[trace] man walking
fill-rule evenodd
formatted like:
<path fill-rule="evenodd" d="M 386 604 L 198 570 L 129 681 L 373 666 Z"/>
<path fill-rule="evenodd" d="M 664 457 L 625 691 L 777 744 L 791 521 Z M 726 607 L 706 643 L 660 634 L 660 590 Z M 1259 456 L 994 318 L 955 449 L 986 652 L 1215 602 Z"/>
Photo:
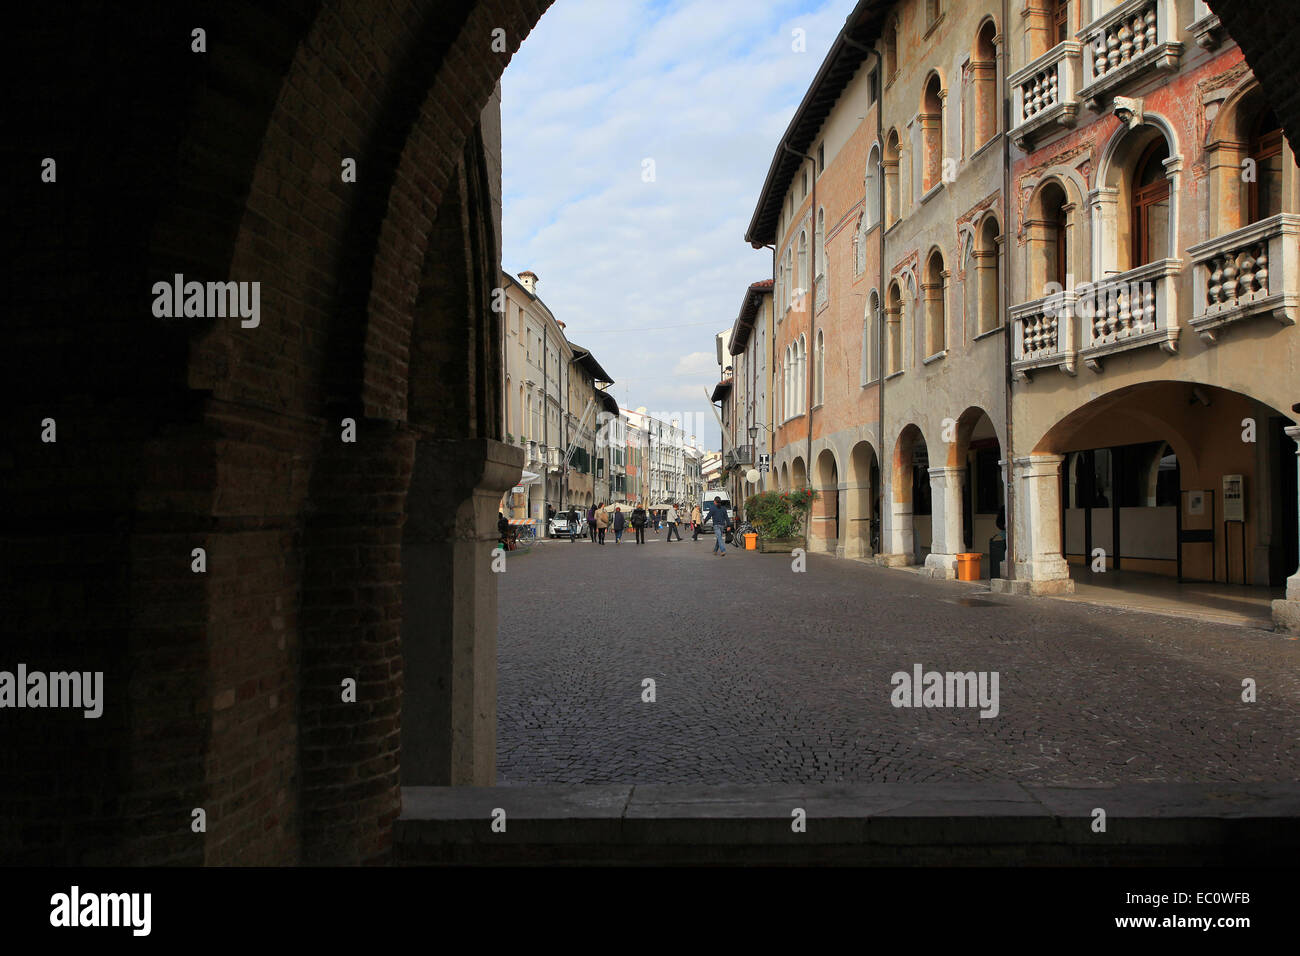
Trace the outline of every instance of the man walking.
<path fill-rule="evenodd" d="M 725 535 L 729 520 L 726 508 L 722 504 L 720 497 L 716 496 L 708 507 L 715 535 L 715 544 L 714 553 L 724 557 L 726 553 L 725 544 Z"/>
<path fill-rule="evenodd" d="M 576 539 L 580 524 L 579 514 L 576 506 L 571 505 L 568 515 L 570 538 L 571 542 L 576 542 Z"/>
<path fill-rule="evenodd" d="M 626 517 L 620 507 L 616 506 L 612 525 L 614 532 L 616 544 L 621 544 L 621 539 L 626 523 Z"/>
<path fill-rule="evenodd" d="M 675 505 L 670 504 L 667 510 L 666 521 L 668 528 L 668 532 L 666 538 L 667 543 L 673 541 L 673 535 L 676 534 L 678 542 L 682 540 L 678 526 L 678 513 Z"/>
<path fill-rule="evenodd" d="M 635 540 L 638 545 L 645 543 L 645 528 L 647 519 L 644 507 L 639 502 L 631 515 L 631 523 L 634 529 L 635 535 Z"/>

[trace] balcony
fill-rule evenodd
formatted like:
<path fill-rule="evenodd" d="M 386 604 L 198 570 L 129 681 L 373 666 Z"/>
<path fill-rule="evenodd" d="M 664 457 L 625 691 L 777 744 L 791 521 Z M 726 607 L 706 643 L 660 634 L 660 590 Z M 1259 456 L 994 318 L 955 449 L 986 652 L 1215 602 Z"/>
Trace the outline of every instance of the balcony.
<path fill-rule="evenodd" d="M 1155 345 L 1172 355 L 1176 353 L 1179 334 L 1177 299 L 1177 280 L 1183 264 L 1180 259 L 1162 259 L 1108 278 L 1105 282 L 1079 290 L 1076 308 L 1079 312 L 1084 333 L 1084 346 L 1079 352 L 1088 367 L 1097 372 L 1102 371 L 1102 359 L 1119 352 Z"/>
<path fill-rule="evenodd" d="M 1208 50 L 1213 50 L 1220 46 L 1224 37 L 1224 32 L 1219 18 L 1203 0 L 1194 0 L 1193 7 L 1194 21 L 1187 26 L 1187 32 L 1193 36 L 1197 45 Z"/>
<path fill-rule="evenodd" d="M 1282 213 L 1187 249 L 1194 265 L 1193 286 L 1194 294 L 1193 315 L 1188 324 L 1208 343 L 1215 343 L 1219 332 L 1230 324 L 1255 317 L 1271 318 L 1285 325 L 1295 324 L 1300 307 L 1300 295 L 1296 264 L 1300 256 L 1300 214 Z"/>
<path fill-rule="evenodd" d="M 1012 308 L 1010 314 L 1013 338 L 1012 347 L 1012 375 L 1019 381 L 1029 380 L 1036 370 L 1056 367 L 1073 376 L 1076 371 L 1077 348 L 1075 338 L 1075 317 L 1077 297 L 1074 291 L 1064 291 Z"/>
<path fill-rule="evenodd" d="M 1057 127 L 1074 127 L 1078 111 L 1077 92 L 1080 84 L 1083 45 L 1077 41 L 1063 41 L 1012 76 L 1009 81 L 1012 95 L 1012 137 L 1017 147 L 1023 151 L 1032 150 L 1035 139 L 1045 136 Z"/>
<path fill-rule="evenodd" d="M 1085 79 L 1080 94 L 1090 109 L 1099 112 L 1104 102 L 1125 86 L 1156 71 L 1177 69 L 1183 46 L 1177 39 L 1176 3 L 1172 0 L 1128 0 L 1084 28 L 1079 35 L 1085 46 Z"/>
<path fill-rule="evenodd" d="M 748 466 L 754 464 L 754 445 L 739 445 L 725 453 L 723 464 L 725 468 Z"/>

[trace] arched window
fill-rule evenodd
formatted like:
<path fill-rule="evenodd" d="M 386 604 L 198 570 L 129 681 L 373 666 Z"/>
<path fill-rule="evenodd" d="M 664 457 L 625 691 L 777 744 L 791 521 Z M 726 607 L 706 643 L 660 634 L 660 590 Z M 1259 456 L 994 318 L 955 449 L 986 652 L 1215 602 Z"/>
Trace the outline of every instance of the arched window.
<path fill-rule="evenodd" d="M 922 193 L 927 192 L 942 180 L 944 138 L 942 115 L 942 92 L 938 73 L 932 73 L 926 83 L 922 100 L 922 108 L 919 119 L 922 134 Z"/>
<path fill-rule="evenodd" d="M 782 261 L 778 266 L 775 296 L 778 303 L 783 302 L 784 289 L 786 280 L 786 276 L 784 262 Z"/>
<path fill-rule="evenodd" d="M 902 329 L 903 309 L 900 289 L 898 283 L 894 281 L 888 289 L 886 318 L 887 374 L 891 375 L 903 370 Z"/>
<path fill-rule="evenodd" d="M 925 347 L 927 356 L 935 355 L 946 348 L 945 268 L 941 253 L 937 249 L 932 252 L 927 264 L 924 281 L 921 286 L 922 296 L 925 302 L 926 328 L 926 338 Z"/>
<path fill-rule="evenodd" d="M 879 318 L 879 298 L 876 291 L 872 290 L 868 297 L 868 301 L 863 320 L 862 333 L 861 384 L 865 386 L 880 376 L 877 368 L 878 352 Z"/>
<path fill-rule="evenodd" d="M 811 287 L 811 276 L 809 270 L 808 238 L 805 230 L 800 231 L 798 250 L 797 298 L 802 299 Z M 806 310 L 807 306 L 805 302 L 798 302 L 795 307 Z"/>
<path fill-rule="evenodd" d="M 816 405 L 824 404 L 825 374 L 825 350 L 824 331 L 819 329 L 816 338 L 814 364 L 814 401 Z"/>
<path fill-rule="evenodd" d="M 866 249 L 866 229 L 864 215 L 859 215 L 856 226 L 853 240 L 854 260 L 854 276 L 861 276 L 865 271 Z"/>
<path fill-rule="evenodd" d="M 1000 229 L 996 218 L 990 215 L 984 219 L 977 233 L 973 253 L 975 278 L 977 326 L 978 333 L 990 332 L 1000 325 L 999 294 L 999 245 Z"/>
<path fill-rule="evenodd" d="M 791 308 L 794 296 L 794 290 L 796 286 L 796 278 L 793 271 L 793 250 L 787 247 L 785 259 L 785 276 L 786 280 L 785 307 L 787 311 Z"/>
<path fill-rule="evenodd" d="M 1170 186 L 1163 163 L 1169 157 L 1168 146 L 1163 136 L 1157 136 L 1143 151 L 1135 168 L 1131 198 L 1132 219 L 1131 236 L 1131 269 L 1169 256 L 1169 234 Z"/>
<path fill-rule="evenodd" d="M 896 129 L 891 129 L 887 139 L 883 167 L 885 183 L 885 224 L 887 228 L 897 222 L 900 217 L 899 162 L 900 156 L 899 135 Z"/>
<path fill-rule="evenodd" d="M 977 149 L 992 138 L 998 130 L 998 100 L 996 84 L 996 49 L 994 42 L 996 27 L 992 20 L 987 20 L 980 29 L 975 42 L 970 65 L 970 92 L 973 100 L 970 120 L 972 147 Z"/>
<path fill-rule="evenodd" d="M 881 155 L 879 145 L 874 143 L 868 157 L 865 175 L 865 228 L 869 230 L 880 222 L 881 212 L 880 180 L 881 170 Z"/>
<path fill-rule="evenodd" d="M 798 396 L 794 401 L 794 406 L 798 412 L 806 412 L 809 404 L 809 343 L 806 336 L 801 335 L 796 362 L 798 369 Z"/>
<path fill-rule="evenodd" d="M 1257 118 L 1248 148 L 1250 157 L 1255 163 L 1255 180 L 1248 184 L 1249 217 L 1251 223 L 1282 213 L 1283 157 L 1282 130 L 1271 108 L 1264 108 Z"/>
<path fill-rule="evenodd" d="M 1028 242 L 1028 269 L 1026 300 L 1034 300 L 1050 294 L 1049 285 L 1053 284 L 1056 290 L 1068 288 L 1071 269 L 1070 262 L 1070 229 L 1069 214 L 1072 207 L 1061 182 L 1053 178 L 1046 181 L 1038 188 L 1030 201 L 1025 220 L 1025 230 Z"/>
<path fill-rule="evenodd" d="M 815 241 L 816 275 L 819 280 L 823 279 L 827 273 L 826 264 L 827 260 L 825 238 L 825 215 L 824 208 L 818 208 Z"/>

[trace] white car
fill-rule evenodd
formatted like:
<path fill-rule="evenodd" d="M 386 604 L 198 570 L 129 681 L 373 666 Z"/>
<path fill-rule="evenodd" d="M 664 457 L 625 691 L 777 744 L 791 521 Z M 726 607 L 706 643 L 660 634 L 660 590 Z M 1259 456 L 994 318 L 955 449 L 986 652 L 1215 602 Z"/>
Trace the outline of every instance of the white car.
<path fill-rule="evenodd" d="M 551 537 L 564 537 L 585 536 L 587 529 L 587 523 L 584 509 L 577 509 L 578 518 L 576 528 L 570 528 L 569 512 L 565 511 L 556 512 L 555 517 L 551 519 L 549 532 Z"/>

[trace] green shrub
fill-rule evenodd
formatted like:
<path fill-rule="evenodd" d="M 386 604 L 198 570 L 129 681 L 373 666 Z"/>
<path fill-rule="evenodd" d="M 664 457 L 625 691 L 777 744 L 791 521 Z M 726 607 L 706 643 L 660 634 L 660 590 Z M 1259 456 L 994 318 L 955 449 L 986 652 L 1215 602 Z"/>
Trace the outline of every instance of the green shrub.
<path fill-rule="evenodd" d="M 750 497 L 745 504 L 748 519 L 764 538 L 772 539 L 796 537 L 801 534 L 806 519 L 812 508 L 813 503 L 821 496 L 814 488 L 804 487 L 784 492 L 776 491 L 761 492 Z"/>

